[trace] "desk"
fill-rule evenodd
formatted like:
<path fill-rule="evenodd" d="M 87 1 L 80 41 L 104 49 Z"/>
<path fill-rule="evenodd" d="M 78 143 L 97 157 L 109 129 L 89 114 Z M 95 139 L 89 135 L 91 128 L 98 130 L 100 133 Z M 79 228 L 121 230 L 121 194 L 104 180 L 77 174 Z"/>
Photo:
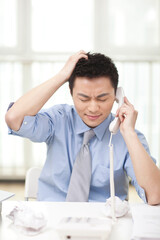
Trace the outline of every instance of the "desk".
<path fill-rule="evenodd" d="M 27 202 L 23 202 L 28 205 L 32 208 L 37 208 L 44 213 L 47 218 L 48 222 L 47 221 L 47 226 L 44 231 L 36 236 L 32 237 L 28 237 L 21 234 L 17 231 L 10 228 L 11 220 L 6 217 L 6 214 L 8 214 L 18 202 L 12 201 L 4 201 L 2 207 L 2 214 L 0 222 L 0 239 L 3 240 L 56 240 L 60 240 L 58 235 L 54 228 L 61 218 L 70 216 L 73 217 L 104 217 L 103 212 L 104 207 L 104 203 L 70 203 L 62 202 L 64 203 L 46 202 L 32 202 L 34 201 Z M 109 240 L 116 240 L 114 239 L 123 240 L 127 240 L 131 239 L 132 229 L 132 219 L 130 211 L 125 217 L 119 218 L 117 223 L 113 229 Z"/>
<path fill-rule="evenodd" d="M 59 203 L 53 202 L 39 202 L 35 201 L 25 202 L 24 203 L 33 209 L 37 209 L 45 214 L 47 221 L 47 225 L 43 232 L 33 237 L 29 236 L 28 237 L 11 228 L 11 221 L 5 216 L 19 203 L 14 201 L 4 201 L 2 207 L 2 215 L 0 215 L 0 240 L 60 240 L 60 239 L 57 233 L 54 229 L 59 221 L 64 217 L 104 217 L 104 203 L 69 203 L 63 202 Z M 140 204 L 131 204 L 132 213 L 136 214 L 141 221 L 137 221 L 137 224 L 134 224 L 134 230 L 136 225 L 138 231 L 142 227 L 141 223 L 145 222 L 145 225 L 143 227 L 143 233 L 149 231 L 153 235 L 149 238 L 154 240 L 153 236 L 156 231 L 157 234 L 155 239 L 160 240 L 160 205 L 155 207 L 140 203 Z M 118 219 L 117 223 L 113 226 L 112 231 L 108 240 L 130 240 L 132 235 L 133 227 L 133 222 L 131 212 L 127 212 L 129 213 L 125 216 Z M 153 219 L 157 220 L 153 224 Z M 147 219 L 147 221 L 143 220 Z"/>

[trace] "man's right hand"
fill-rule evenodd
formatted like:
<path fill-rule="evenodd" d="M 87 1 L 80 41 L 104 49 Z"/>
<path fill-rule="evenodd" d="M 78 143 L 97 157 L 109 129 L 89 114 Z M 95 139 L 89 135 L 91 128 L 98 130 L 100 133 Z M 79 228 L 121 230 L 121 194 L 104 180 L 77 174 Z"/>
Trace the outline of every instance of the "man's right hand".
<path fill-rule="evenodd" d="M 57 90 L 59 88 L 68 80 L 72 73 L 79 59 L 83 58 L 88 59 L 88 57 L 85 52 L 82 50 L 77 53 L 71 56 L 66 63 L 60 72 L 55 76 L 36 87 L 32 89 L 27 93 L 22 96 L 22 97 L 18 99 L 8 111 L 5 117 L 7 125 L 12 129 L 16 131 L 20 129 L 22 123 L 25 116 L 33 116 L 37 114 L 38 112 L 48 100 Z"/>
<path fill-rule="evenodd" d="M 82 50 L 80 51 L 69 57 L 69 58 L 66 63 L 62 69 L 59 73 L 62 77 L 63 75 L 64 81 L 65 82 L 67 82 L 71 75 L 76 65 L 79 60 L 79 59 L 83 58 L 88 59 L 88 56 L 87 56 L 85 51 Z"/>

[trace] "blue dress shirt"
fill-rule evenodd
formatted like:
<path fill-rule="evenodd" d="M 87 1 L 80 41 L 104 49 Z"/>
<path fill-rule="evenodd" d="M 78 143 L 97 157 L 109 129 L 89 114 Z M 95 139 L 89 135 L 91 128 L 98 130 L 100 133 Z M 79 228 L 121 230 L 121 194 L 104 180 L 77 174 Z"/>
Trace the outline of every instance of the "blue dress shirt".
<path fill-rule="evenodd" d="M 9 130 L 9 134 L 13 134 L 19 136 L 28 138 L 34 142 L 45 142 L 47 146 L 47 157 L 39 179 L 38 200 L 45 201 L 65 201 L 74 162 L 82 144 L 84 132 L 90 129 L 82 120 L 77 113 L 74 106 L 72 106 L 65 104 L 56 105 L 46 110 L 42 109 L 36 116 L 25 116 L 24 120 L 19 131 Z M 92 160 L 92 175 L 90 188 L 89 201 L 94 201 L 105 202 L 110 196 L 110 169 L 109 148 L 108 146 L 110 137 L 109 126 L 110 122 L 114 119 L 114 115 L 110 114 L 101 124 L 94 128 L 95 135 L 90 142 L 90 149 Z M 128 176 L 130 176 L 132 185 L 133 183 L 139 196 L 146 202 L 145 191 L 138 185 L 133 168 L 132 162 L 125 142 L 119 130 L 115 136 L 114 134 L 112 140 L 114 151 L 114 171 L 115 191 L 115 195 L 121 198 L 122 200 L 127 199 L 129 182 Z M 143 134 L 136 130 L 138 136 L 146 151 L 150 154 L 147 142 Z"/>

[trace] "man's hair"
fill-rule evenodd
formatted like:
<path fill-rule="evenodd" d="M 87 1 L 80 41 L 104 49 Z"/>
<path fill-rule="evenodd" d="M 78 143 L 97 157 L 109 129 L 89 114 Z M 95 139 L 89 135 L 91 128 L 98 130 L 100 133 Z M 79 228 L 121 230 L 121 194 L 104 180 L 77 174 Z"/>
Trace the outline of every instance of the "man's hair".
<path fill-rule="evenodd" d="M 78 61 L 69 79 L 68 78 L 69 83 L 69 87 L 71 91 L 71 95 L 72 94 L 74 85 L 74 80 L 75 82 L 76 77 L 86 77 L 90 79 L 94 78 L 103 77 L 107 77 L 109 78 L 114 89 L 116 94 L 116 92 L 118 83 L 118 77 L 119 77 L 117 69 L 115 65 L 112 60 L 108 57 L 104 55 L 99 53 L 95 53 L 91 54 L 92 53 L 87 53 L 88 57 L 88 59 L 82 58 Z"/>

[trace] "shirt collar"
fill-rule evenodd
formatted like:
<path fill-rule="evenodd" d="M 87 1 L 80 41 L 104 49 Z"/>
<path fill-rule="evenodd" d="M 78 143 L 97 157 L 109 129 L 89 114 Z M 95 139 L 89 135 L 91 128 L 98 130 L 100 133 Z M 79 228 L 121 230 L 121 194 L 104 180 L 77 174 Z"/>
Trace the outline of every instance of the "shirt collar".
<path fill-rule="evenodd" d="M 111 123 L 112 118 L 112 114 L 109 114 L 109 115 L 101 124 L 94 128 L 93 129 L 95 133 L 95 134 L 100 141 L 101 141 L 106 130 L 109 126 L 110 121 Z M 75 113 L 75 130 L 76 134 L 80 134 L 85 132 L 91 129 L 91 128 L 86 125 L 82 120 L 78 114 L 75 108 L 74 107 Z"/>
<path fill-rule="evenodd" d="M 104 135 L 106 130 L 109 128 L 109 124 L 110 124 L 112 118 L 112 114 L 110 113 L 108 117 L 99 125 L 97 127 L 93 129 L 98 139 L 101 141 Z"/>

